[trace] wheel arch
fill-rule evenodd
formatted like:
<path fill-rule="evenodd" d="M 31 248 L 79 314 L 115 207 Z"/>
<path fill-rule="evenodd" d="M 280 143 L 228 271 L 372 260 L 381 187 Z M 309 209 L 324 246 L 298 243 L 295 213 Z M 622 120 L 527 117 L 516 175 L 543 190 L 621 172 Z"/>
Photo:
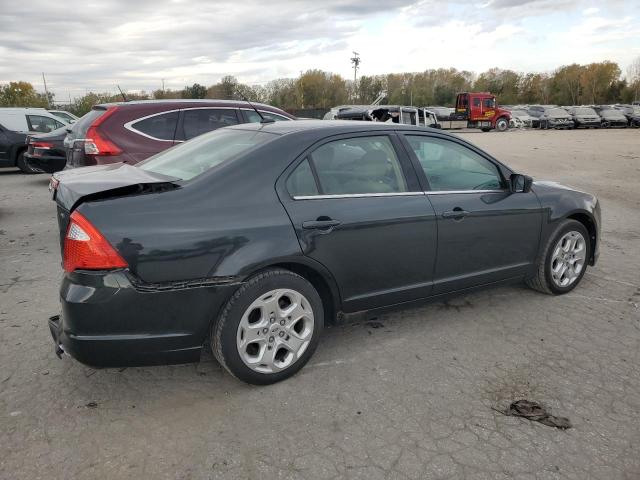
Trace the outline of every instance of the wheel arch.
<path fill-rule="evenodd" d="M 570 220 L 575 220 L 582 224 L 587 230 L 589 234 L 590 246 L 590 253 L 589 264 L 593 265 L 595 261 L 595 255 L 597 243 L 599 240 L 597 237 L 597 227 L 594 219 L 592 215 L 585 211 L 570 213 L 566 218 Z"/>
<path fill-rule="evenodd" d="M 336 318 L 341 309 L 341 295 L 333 275 L 322 265 L 305 257 L 300 258 L 299 257 L 275 260 L 271 263 L 262 265 L 250 273 L 246 275 L 245 279 L 260 273 L 268 269 L 280 268 L 288 270 L 301 276 L 311 283 L 318 292 L 321 298 L 325 315 L 325 324 L 331 324 L 336 323 Z"/>

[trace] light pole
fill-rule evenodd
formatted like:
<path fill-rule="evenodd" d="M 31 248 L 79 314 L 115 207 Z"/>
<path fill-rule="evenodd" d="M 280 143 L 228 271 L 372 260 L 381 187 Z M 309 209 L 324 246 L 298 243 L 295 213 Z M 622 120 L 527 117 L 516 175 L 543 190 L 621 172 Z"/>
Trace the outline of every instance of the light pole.
<path fill-rule="evenodd" d="M 359 67 L 361 60 L 358 52 L 353 51 L 353 57 L 350 59 L 353 66 L 354 72 L 354 96 L 357 97 L 357 71 Z"/>

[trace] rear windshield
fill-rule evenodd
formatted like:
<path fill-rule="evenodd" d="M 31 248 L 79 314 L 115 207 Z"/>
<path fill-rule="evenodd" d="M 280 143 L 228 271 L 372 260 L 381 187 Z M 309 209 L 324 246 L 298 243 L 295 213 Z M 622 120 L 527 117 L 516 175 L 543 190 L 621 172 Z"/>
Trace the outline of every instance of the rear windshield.
<path fill-rule="evenodd" d="M 107 110 L 94 108 L 87 113 L 83 116 L 73 125 L 72 129 L 72 133 L 74 138 L 84 138 L 88 129 L 95 120 L 104 114 Z"/>
<path fill-rule="evenodd" d="M 259 131 L 251 130 L 221 129 L 205 134 L 151 157 L 145 161 L 138 164 L 140 168 L 157 173 L 174 177 L 184 180 L 189 180 L 228 160 L 234 159 L 250 150 L 266 143 L 276 137 L 276 135 Z"/>

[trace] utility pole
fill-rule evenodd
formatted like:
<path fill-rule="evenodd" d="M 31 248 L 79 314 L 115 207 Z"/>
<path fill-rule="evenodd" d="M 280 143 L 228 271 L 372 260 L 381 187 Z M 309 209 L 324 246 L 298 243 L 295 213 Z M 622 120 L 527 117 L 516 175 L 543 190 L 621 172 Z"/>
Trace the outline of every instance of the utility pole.
<path fill-rule="evenodd" d="M 357 73 L 361 60 L 358 52 L 353 51 L 354 56 L 350 59 L 353 66 L 354 72 L 354 96 L 357 96 Z"/>
<path fill-rule="evenodd" d="M 47 101 L 48 108 L 51 109 L 51 105 L 48 91 L 45 77 L 44 72 L 42 72 L 42 76 L 44 85 L 45 93 Z"/>

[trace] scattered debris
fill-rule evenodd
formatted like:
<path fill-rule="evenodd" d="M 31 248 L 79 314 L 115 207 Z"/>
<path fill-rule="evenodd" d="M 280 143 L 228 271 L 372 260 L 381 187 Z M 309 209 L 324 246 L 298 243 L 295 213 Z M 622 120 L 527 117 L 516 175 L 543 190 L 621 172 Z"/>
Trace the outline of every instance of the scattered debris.
<path fill-rule="evenodd" d="M 573 427 L 569 419 L 565 417 L 559 417 L 551 415 L 545 408 L 545 407 L 536 402 L 523 399 L 512 402 L 506 410 L 493 409 L 507 416 L 516 416 L 525 418 L 531 421 L 535 421 L 546 425 L 564 430 Z"/>
<path fill-rule="evenodd" d="M 85 407 L 90 408 L 96 408 L 98 407 L 98 403 L 94 401 L 92 401 L 85 404 Z"/>

